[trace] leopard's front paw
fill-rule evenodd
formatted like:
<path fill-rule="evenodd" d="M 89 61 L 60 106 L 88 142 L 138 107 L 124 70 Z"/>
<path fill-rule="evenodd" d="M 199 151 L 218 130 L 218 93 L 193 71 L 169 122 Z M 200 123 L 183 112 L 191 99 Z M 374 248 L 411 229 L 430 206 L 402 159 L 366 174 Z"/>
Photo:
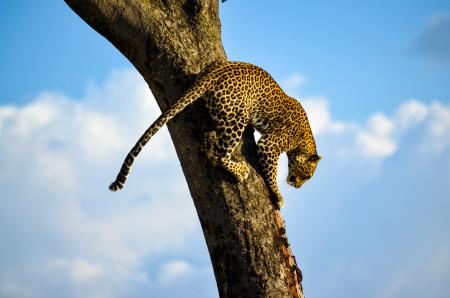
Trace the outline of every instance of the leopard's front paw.
<path fill-rule="evenodd" d="M 241 161 L 237 163 L 235 168 L 233 172 L 234 172 L 234 175 L 239 182 L 242 182 L 247 179 L 250 173 L 250 170 L 248 166 L 245 161 Z"/>
<path fill-rule="evenodd" d="M 245 162 L 240 162 L 243 164 L 241 176 L 241 181 L 243 181 L 247 179 L 250 173 L 250 170 L 248 166 Z"/>
<path fill-rule="evenodd" d="M 277 206 L 278 208 L 276 209 L 280 209 L 284 207 L 284 199 L 280 196 L 281 197 L 277 198 Z"/>

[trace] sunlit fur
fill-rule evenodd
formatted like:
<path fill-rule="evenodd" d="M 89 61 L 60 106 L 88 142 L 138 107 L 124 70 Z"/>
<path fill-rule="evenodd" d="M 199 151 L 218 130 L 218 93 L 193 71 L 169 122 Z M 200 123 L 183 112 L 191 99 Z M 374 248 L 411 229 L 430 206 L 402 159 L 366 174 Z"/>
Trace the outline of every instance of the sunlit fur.
<path fill-rule="evenodd" d="M 247 63 L 222 61 L 209 66 L 198 78 L 195 84 L 173 105 L 158 118 L 146 131 L 128 154 L 115 181 L 109 186 L 113 192 L 123 188 L 129 174 L 132 164 L 144 146 L 159 129 L 187 106 L 200 98 L 204 99 L 206 108 L 215 124 L 214 128 L 205 135 L 202 148 L 206 155 L 213 165 L 221 166 L 233 175 L 239 183 L 243 181 L 249 176 L 251 170 L 245 161 L 236 161 L 232 157 L 246 127 L 251 125 L 262 134 L 258 142 L 258 158 L 267 184 L 273 196 L 275 205 L 278 209 L 283 206 L 283 200 L 277 184 L 277 170 L 280 153 L 287 152 L 289 159 L 289 172 L 288 183 L 295 187 L 299 187 L 312 176 L 319 160 L 314 139 L 305 110 L 299 102 L 286 94 L 269 74 L 261 68 Z"/>
<path fill-rule="evenodd" d="M 312 177 L 316 169 L 317 165 L 321 158 L 321 157 L 315 154 L 311 155 L 312 154 L 305 154 L 301 153 L 295 154 L 288 154 L 288 170 L 287 183 L 292 186 L 296 188 L 300 188 L 304 183 Z"/>

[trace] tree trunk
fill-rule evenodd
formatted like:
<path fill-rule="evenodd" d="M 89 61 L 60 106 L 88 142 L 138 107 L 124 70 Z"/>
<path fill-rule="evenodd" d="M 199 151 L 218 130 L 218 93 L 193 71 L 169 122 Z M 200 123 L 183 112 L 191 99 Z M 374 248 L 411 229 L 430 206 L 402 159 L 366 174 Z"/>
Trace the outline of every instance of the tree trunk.
<path fill-rule="evenodd" d="M 273 207 L 256 158 L 256 148 L 252 129 L 246 129 L 238 156 L 244 159 L 253 167 L 249 178 L 238 184 L 230 174 L 221 168 L 212 167 L 200 149 L 203 134 L 213 129 L 211 120 L 202 103 L 198 101 L 167 124 L 198 214 L 209 251 L 219 291 L 220 297 L 303 297 L 301 282 L 302 276 L 290 249 L 286 234 L 285 225 L 280 212 Z M 67 4 L 88 24 L 106 38 L 126 56 L 146 80 L 161 109 L 165 110 L 178 99 L 194 81 L 199 72 L 212 62 L 227 59 L 221 41 L 218 0 L 187 0 L 183 1 L 167 0 L 65 0 Z"/>

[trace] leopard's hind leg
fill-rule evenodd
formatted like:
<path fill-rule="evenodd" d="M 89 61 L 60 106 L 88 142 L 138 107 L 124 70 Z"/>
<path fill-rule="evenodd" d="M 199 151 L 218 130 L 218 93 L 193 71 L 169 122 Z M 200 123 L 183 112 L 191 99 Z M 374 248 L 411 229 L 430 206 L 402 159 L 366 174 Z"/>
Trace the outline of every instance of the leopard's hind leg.
<path fill-rule="evenodd" d="M 240 182 L 244 180 L 248 177 L 250 170 L 245 161 L 236 161 L 232 160 L 232 155 L 239 143 L 248 121 L 248 115 L 241 111 L 241 113 L 232 113 L 230 117 L 220 118 L 216 115 L 212 115 L 217 127 L 217 131 L 207 133 L 205 137 L 206 143 L 211 142 L 215 143 L 204 147 L 211 147 L 206 152 L 208 159 L 214 164 L 220 165 L 228 171 Z"/>

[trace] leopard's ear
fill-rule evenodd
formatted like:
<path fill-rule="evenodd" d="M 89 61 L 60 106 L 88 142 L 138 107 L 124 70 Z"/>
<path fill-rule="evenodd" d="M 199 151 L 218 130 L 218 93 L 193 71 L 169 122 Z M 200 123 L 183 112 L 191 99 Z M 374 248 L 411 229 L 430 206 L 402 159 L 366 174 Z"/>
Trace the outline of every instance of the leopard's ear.
<path fill-rule="evenodd" d="M 308 159 L 309 162 L 313 162 L 318 163 L 321 159 L 321 157 L 320 156 L 316 154 L 313 154 L 309 156 Z"/>

